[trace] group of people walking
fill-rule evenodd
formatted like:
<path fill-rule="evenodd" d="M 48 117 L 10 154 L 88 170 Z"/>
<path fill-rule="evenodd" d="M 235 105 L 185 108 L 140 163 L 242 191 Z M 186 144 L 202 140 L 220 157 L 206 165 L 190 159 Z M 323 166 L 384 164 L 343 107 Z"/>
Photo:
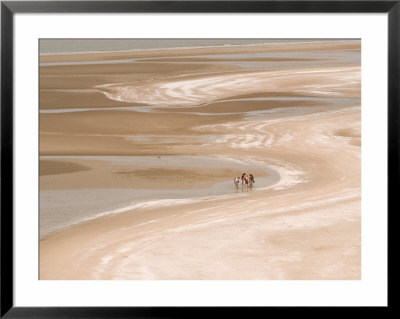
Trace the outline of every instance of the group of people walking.
<path fill-rule="evenodd" d="M 249 187 L 252 188 L 255 181 L 254 176 L 251 174 L 247 175 L 246 173 L 243 173 L 241 177 L 238 176 L 234 178 L 234 184 L 237 190 L 238 188 L 239 190 L 239 185 L 240 181 L 242 185 L 242 188 L 248 189 Z"/>

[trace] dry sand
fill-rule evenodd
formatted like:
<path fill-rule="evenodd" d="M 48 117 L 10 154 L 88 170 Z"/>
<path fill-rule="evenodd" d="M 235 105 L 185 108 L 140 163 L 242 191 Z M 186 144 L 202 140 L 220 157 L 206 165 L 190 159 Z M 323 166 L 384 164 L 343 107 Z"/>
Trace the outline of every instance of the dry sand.
<path fill-rule="evenodd" d="M 319 59 L 315 65 L 301 65 L 316 52 L 360 54 L 360 41 L 349 42 L 163 50 L 41 56 L 41 63 L 53 63 L 131 59 L 137 60 L 126 64 L 54 65 L 40 67 L 40 100 L 40 192 L 56 192 L 94 190 L 171 190 L 171 198 L 154 198 L 136 206 L 60 229 L 42 237 L 40 241 L 40 279 L 287 279 L 292 280 L 361 279 L 361 143 L 360 64 L 332 60 L 326 65 Z M 246 69 L 239 64 L 215 63 L 218 54 L 251 54 L 264 52 L 304 52 L 310 56 L 294 59 L 278 70 L 260 63 L 260 69 Z M 232 182 L 233 177 L 252 170 L 256 178 L 255 189 L 236 192 Z M 204 196 L 200 191 L 225 182 L 229 182 L 229 192 L 216 196 Z M 256 180 L 270 175 L 263 167 L 280 175 L 273 183 L 260 187 Z M 166 164 L 143 163 L 134 159 L 145 157 L 173 159 Z M 173 193 L 183 187 L 195 195 L 174 200 Z M 124 165 L 97 158 L 110 156 L 124 160 Z M 187 165 L 182 165 L 173 158 L 187 159 Z M 266 63 L 284 63 L 288 61 L 268 61 Z M 139 59 L 154 59 L 151 63 Z M 259 63 L 259 56 L 252 61 Z"/>

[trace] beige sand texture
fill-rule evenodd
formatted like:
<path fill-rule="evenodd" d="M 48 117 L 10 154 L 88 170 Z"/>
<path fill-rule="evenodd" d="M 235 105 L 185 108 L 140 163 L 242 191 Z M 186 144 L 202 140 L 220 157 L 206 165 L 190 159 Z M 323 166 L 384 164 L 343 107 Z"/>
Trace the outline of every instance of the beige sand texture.
<path fill-rule="evenodd" d="M 40 280 L 300 280 L 361 280 L 361 111 L 360 40 L 328 41 L 312 43 L 288 43 L 277 45 L 240 45 L 219 47 L 47 55 L 40 57 L 40 214 L 41 234 L 40 245 Z M 256 181 L 254 188 L 234 188 L 233 179 L 244 172 L 254 174 Z"/>

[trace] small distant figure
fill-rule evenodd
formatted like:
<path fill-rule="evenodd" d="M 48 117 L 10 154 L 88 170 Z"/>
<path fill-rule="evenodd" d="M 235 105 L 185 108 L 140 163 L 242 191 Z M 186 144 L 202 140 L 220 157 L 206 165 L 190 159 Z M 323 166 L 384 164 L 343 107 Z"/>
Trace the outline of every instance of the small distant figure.
<path fill-rule="evenodd" d="M 252 188 L 254 183 L 255 183 L 255 180 L 253 175 L 251 174 L 249 174 L 249 182 L 250 188 Z"/>
<path fill-rule="evenodd" d="M 241 177 L 242 185 L 244 184 L 244 178 L 246 175 L 244 172 Z"/>
<path fill-rule="evenodd" d="M 244 181 L 245 190 L 248 190 L 249 182 L 249 177 L 246 175 L 245 174 L 243 179 Z"/>
<path fill-rule="evenodd" d="M 235 179 L 234 177 L 234 184 L 237 190 L 238 188 L 239 190 L 239 186 L 238 186 L 240 181 L 240 177 L 238 175 Z"/>

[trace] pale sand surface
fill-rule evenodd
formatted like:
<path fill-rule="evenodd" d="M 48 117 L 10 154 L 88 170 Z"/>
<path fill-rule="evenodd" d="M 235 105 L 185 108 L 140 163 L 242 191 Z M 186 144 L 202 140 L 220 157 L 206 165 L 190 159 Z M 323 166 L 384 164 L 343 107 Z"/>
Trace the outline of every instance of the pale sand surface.
<path fill-rule="evenodd" d="M 41 220 L 44 229 L 52 229 L 51 222 L 75 224 L 50 233 L 45 231 L 40 241 L 40 279 L 361 279 L 361 148 L 360 65 L 347 63 L 311 66 L 298 59 L 292 69 L 243 69 L 240 65 L 203 63 L 195 64 L 197 55 L 274 52 L 341 51 L 360 51 L 359 40 L 338 43 L 302 44 L 141 51 L 40 56 L 42 63 L 120 59 L 157 58 L 158 72 L 154 64 L 141 65 L 136 74 L 134 64 L 122 71 L 121 64 L 105 64 L 41 67 L 41 110 L 53 113 L 40 113 L 40 162 Z M 256 184 L 252 190 L 235 190 L 232 179 L 243 172 L 255 174 Z M 76 209 L 82 221 L 66 220 L 56 214 L 64 208 Z M 182 64 L 176 69 L 168 69 L 167 56 Z M 95 72 L 85 74 L 77 84 L 70 78 L 86 72 Z M 69 92 L 70 88 L 91 91 Z M 78 211 L 85 208 L 87 215 Z"/>

